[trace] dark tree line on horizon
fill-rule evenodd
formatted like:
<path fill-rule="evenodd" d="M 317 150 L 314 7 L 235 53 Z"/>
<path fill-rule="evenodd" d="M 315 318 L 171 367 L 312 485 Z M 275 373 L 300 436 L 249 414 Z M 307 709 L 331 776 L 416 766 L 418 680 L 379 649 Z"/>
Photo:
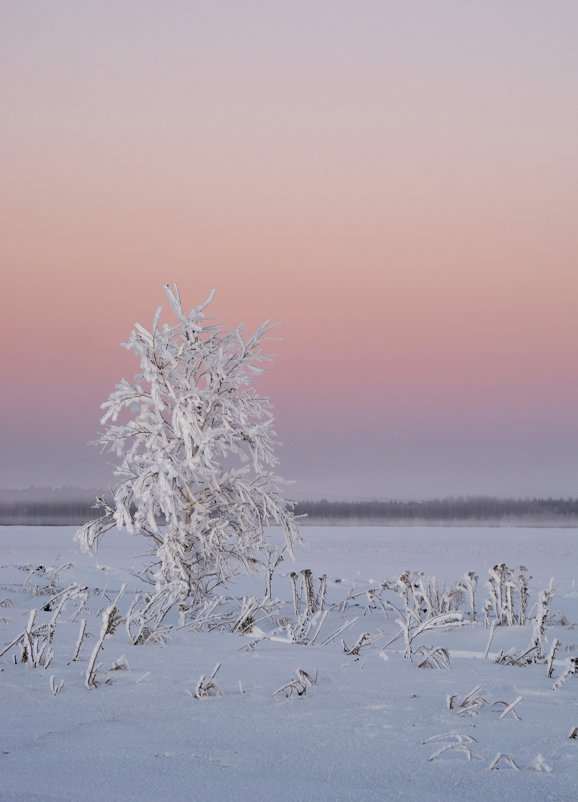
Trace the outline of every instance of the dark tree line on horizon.
<path fill-rule="evenodd" d="M 342 522 L 362 520 L 369 520 L 391 522 L 414 522 L 495 521 L 513 520 L 528 521 L 578 521 L 578 499 L 544 499 L 540 498 L 526 499 L 508 499 L 480 496 L 422 500 L 398 501 L 313 501 L 299 502 L 296 507 L 297 514 L 306 514 L 312 522 L 331 520 Z"/>
<path fill-rule="evenodd" d="M 507 499 L 483 496 L 423 500 L 359 501 L 301 501 L 296 504 L 295 514 L 304 515 L 301 524 L 352 524 L 360 522 L 391 524 L 500 522 L 578 524 L 578 498 L 559 498 Z M 71 499 L 65 491 L 30 491 L 0 491 L 0 525 L 80 525 L 97 516 L 92 499 L 76 491 Z"/>

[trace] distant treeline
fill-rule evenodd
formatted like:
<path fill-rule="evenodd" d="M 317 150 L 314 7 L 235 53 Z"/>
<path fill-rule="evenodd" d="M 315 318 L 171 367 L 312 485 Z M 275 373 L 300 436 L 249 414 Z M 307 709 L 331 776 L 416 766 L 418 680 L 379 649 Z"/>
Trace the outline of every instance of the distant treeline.
<path fill-rule="evenodd" d="M 304 522 L 319 523 L 355 523 L 359 522 L 392 523 L 448 523 L 501 522 L 578 524 L 578 499 L 506 499 L 480 496 L 436 499 L 417 501 L 311 501 L 298 502 L 295 513 L 308 515 Z"/>
<path fill-rule="evenodd" d="M 0 489 L 0 525 L 79 525 L 98 516 L 98 512 L 93 506 L 98 493 L 86 489 L 76 488 L 56 488 L 32 488 L 17 490 Z"/>
<path fill-rule="evenodd" d="M 298 515 L 306 515 L 301 524 L 354 524 L 358 523 L 379 524 L 450 524 L 499 523 L 549 525 L 578 525 L 578 499 L 511 499 L 477 496 L 413 501 L 299 501 L 294 509 Z M 76 488 L 48 489 L 31 488 L 27 490 L 0 490 L 0 525 L 79 525 L 97 516 L 99 512 L 93 506 L 97 493 Z"/>

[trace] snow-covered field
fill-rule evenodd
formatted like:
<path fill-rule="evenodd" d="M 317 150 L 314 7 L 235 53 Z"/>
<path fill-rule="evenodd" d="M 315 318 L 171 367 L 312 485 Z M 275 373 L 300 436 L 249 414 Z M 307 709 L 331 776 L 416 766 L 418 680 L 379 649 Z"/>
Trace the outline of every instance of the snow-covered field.
<path fill-rule="evenodd" d="M 554 690 L 578 651 L 577 531 L 551 528 L 303 527 L 304 544 L 293 563 L 287 558 L 275 571 L 271 595 L 284 603 L 267 616 L 261 608 L 245 634 L 232 634 L 226 604 L 214 611 L 210 632 L 173 628 L 165 645 L 133 646 L 121 621 L 97 654 L 92 690 L 84 686 L 106 612 L 125 583 L 117 608 L 124 617 L 137 592 L 146 588 L 137 575 L 147 543 L 116 530 L 106 536 L 95 559 L 80 553 L 70 527 L 0 527 L 0 653 L 0 799 L 21 802 L 60 800 L 357 800 L 573 800 L 578 798 L 578 740 L 568 737 L 578 724 L 578 678 L 575 673 Z M 408 619 L 412 660 L 405 658 L 399 620 L 404 613 L 403 589 L 410 601 L 419 579 L 413 571 L 437 577 L 439 593 L 471 571 L 478 575 L 474 622 L 466 587 L 452 597 L 462 616 L 461 625 L 416 634 L 420 625 L 440 622 L 422 599 Z M 504 584 L 504 624 L 496 628 L 486 656 L 495 607 L 484 613 L 490 568 L 503 563 L 511 569 L 511 593 Z M 507 664 L 534 644 L 538 596 L 554 576 L 555 590 L 540 643 L 546 662 L 530 662 L 538 648 L 515 665 Z M 237 598 L 263 598 L 266 579 L 240 577 L 229 592 Z M 519 570 L 520 564 L 528 567 L 527 623 L 521 625 Z M 308 614 L 302 569 L 310 568 L 319 611 Z M 547 663 L 555 638 L 560 642 L 552 666 Z M 296 615 L 290 572 L 294 571 L 298 606 Z M 322 603 L 321 575 L 327 575 L 327 593 Z M 78 643 L 82 619 L 87 621 L 85 637 Z M 398 580 L 405 570 L 413 572 L 406 584 Z M 280 543 L 280 532 L 271 529 L 271 540 Z"/>

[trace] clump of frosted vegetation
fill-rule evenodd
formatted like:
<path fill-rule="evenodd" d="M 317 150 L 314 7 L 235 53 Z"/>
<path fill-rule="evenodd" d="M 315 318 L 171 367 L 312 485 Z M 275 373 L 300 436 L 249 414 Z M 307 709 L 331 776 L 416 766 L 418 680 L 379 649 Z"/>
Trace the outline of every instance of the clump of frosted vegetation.
<path fill-rule="evenodd" d="M 101 422 L 105 428 L 97 442 L 115 455 L 117 483 L 111 507 L 100 500 L 104 515 L 84 525 L 76 535 L 84 550 L 94 552 L 103 533 L 115 526 L 144 536 L 152 542 L 154 558 L 147 573 L 155 592 L 132 607 L 130 625 L 134 643 L 145 642 L 158 632 L 168 612 L 178 606 L 182 621 L 196 614 L 240 568 L 250 572 L 261 563 L 271 565 L 272 552 L 265 539 L 264 526 L 271 523 L 282 526 L 286 549 L 291 552 L 299 537 L 291 506 L 283 499 L 282 481 L 272 472 L 277 463 L 271 401 L 258 395 L 253 384 L 271 357 L 262 351 L 263 342 L 275 324 L 267 321 L 253 333 L 246 333 L 242 326 L 229 330 L 205 318 L 205 310 L 214 294 L 187 314 L 183 310 L 178 288 L 163 287 L 176 321 L 173 325 L 159 323 L 162 307 L 158 308 L 150 331 L 137 323 L 124 346 L 140 360 L 140 369 L 131 383 L 124 378 L 102 407 L 106 410 Z"/>

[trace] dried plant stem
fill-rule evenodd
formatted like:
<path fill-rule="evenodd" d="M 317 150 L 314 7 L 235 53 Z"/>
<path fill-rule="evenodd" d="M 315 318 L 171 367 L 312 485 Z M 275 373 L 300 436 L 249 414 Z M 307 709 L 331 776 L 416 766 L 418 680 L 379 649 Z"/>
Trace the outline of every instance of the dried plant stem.
<path fill-rule="evenodd" d="M 77 660 L 79 656 L 82 643 L 85 634 L 87 622 L 86 619 L 82 619 L 80 623 L 80 628 L 78 637 L 76 642 L 74 654 L 72 660 L 73 662 Z"/>
<path fill-rule="evenodd" d="M 100 634 L 91 655 L 85 677 L 85 685 L 87 689 L 96 688 L 96 661 L 100 651 L 103 647 L 104 640 L 109 635 L 113 634 L 116 627 L 119 622 L 117 605 L 126 588 L 126 584 L 124 584 L 118 594 L 114 602 L 103 612 L 102 617 L 103 622 L 101 628 Z"/>

